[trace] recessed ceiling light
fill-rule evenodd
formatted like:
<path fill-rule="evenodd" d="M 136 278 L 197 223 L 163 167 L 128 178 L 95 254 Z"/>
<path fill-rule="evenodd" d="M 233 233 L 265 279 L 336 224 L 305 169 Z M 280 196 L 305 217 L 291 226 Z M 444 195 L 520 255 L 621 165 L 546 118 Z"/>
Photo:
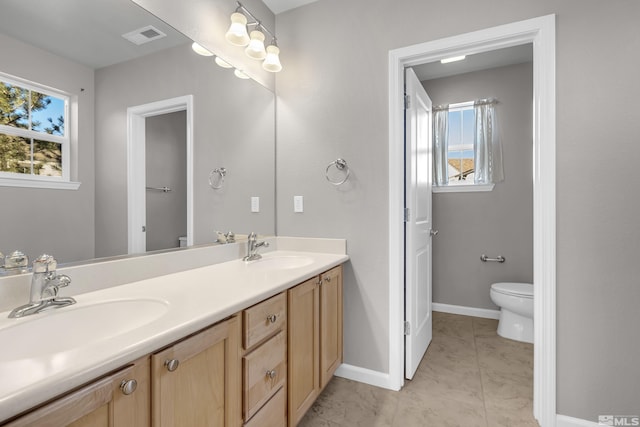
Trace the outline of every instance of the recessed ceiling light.
<path fill-rule="evenodd" d="M 464 60 L 466 57 L 466 55 L 460 55 L 462 56 L 458 56 L 442 59 L 440 62 L 443 64 L 459 61 Z"/>

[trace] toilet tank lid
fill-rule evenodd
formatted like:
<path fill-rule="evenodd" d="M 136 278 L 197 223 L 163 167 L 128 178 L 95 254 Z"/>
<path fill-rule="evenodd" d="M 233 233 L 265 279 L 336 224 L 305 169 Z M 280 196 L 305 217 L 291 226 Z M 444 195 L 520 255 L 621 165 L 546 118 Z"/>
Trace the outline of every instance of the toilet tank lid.
<path fill-rule="evenodd" d="M 528 283 L 504 282 L 492 284 L 491 288 L 499 292 L 507 294 L 516 295 L 529 296 L 533 296 L 533 284 Z"/>

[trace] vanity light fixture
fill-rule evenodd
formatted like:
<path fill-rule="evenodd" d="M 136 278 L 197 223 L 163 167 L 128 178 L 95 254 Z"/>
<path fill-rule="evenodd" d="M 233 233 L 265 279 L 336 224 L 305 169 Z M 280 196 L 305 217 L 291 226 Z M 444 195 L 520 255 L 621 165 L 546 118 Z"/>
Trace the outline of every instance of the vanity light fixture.
<path fill-rule="evenodd" d="M 460 55 L 462 56 L 458 56 L 442 59 L 440 62 L 443 64 L 460 61 L 465 59 L 466 57 L 466 55 Z"/>
<path fill-rule="evenodd" d="M 243 5 L 237 0 L 237 8 L 231 16 L 231 24 L 226 34 L 226 39 L 232 44 L 239 46 L 246 46 L 245 52 L 248 57 L 258 60 L 264 60 L 263 65 L 263 69 L 270 72 L 279 72 L 282 68 L 279 58 L 280 49 L 278 48 L 275 34 L 270 31 Z M 271 42 L 265 49 L 265 33 L 271 37 Z M 250 36 L 246 27 L 253 26 Z M 253 22 L 248 22 L 248 17 Z"/>
<path fill-rule="evenodd" d="M 279 58 L 279 49 L 277 45 L 276 45 L 274 40 L 273 44 L 269 45 L 266 49 L 266 57 L 262 65 L 263 69 L 270 72 L 277 72 L 281 71 L 282 67 Z"/>
<path fill-rule="evenodd" d="M 195 42 L 192 45 L 192 50 L 198 54 L 204 56 L 213 56 L 213 53 L 208 50 L 199 44 Z"/>
<path fill-rule="evenodd" d="M 225 36 L 228 41 L 232 44 L 238 46 L 245 46 L 250 43 L 250 38 L 247 31 L 247 19 L 242 13 L 238 12 L 239 7 L 231 16 L 231 24 Z"/>
<path fill-rule="evenodd" d="M 264 41 L 265 37 L 263 33 L 257 29 L 250 32 L 250 41 L 248 45 L 245 50 L 246 55 L 253 59 L 260 60 L 264 59 L 267 54 L 265 48 Z"/>

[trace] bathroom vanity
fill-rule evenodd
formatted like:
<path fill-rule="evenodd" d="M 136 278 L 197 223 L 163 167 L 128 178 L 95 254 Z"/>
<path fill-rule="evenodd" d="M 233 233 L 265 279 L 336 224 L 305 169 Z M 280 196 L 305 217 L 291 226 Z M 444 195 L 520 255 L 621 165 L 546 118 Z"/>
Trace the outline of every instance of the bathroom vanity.
<path fill-rule="evenodd" d="M 69 334 L 60 344 L 53 343 L 47 348 L 29 344 L 28 349 L 10 351 L 1 359 L 0 425 L 13 426 L 69 425 L 78 426 L 110 425 L 123 426 L 219 425 L 230 426 L 296 426 L 342 361 L 342 264 L 349 259 L 346 254 L 281 249 L 283 244 L 265 255 L 262 260 L 247 263 L 238 259 L 76 295 L 77 305 L 34 315 L 32 319 L 1 319 L 0 336 L 9 336 L 11 329 L 29 331 L 37 323 L 46 334 Z M 110 318 L 131 318 L 133 326 L 123 327 L 115 320 L 116 332 L 100 318 L 104 307 L 113 307 Z M 61 327 L 68 326 L 69 331 L 49 330 L 51 324 Z M 95 332 L 88 338 L 82 322 Z M 142 319 L 135 320 L 138 302 Z"/>

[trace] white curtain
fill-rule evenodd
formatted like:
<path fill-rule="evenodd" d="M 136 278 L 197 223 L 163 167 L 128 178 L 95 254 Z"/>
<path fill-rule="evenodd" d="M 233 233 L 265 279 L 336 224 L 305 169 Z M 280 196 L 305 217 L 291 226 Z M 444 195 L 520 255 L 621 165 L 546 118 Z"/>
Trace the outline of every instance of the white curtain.
<path fill-rule="evenodd" d="M 448 106 L 444 106 L 434 110 L 433 119 L 433 126 L 434 174 L 434 184 L 438 186 L 448 185 L 448 164 L 447 160 L 448 156 Z"/>
<path fill-rule="evenodd" d="M 486 184 L 495 183 L 503 180 L 504 176 L 501 143 L 500 145 L 495 109 L 495 101 L 491 100 L 478 101 L 474 104 L 475 116 L 474 164 L 475 170 L 475 178 L 474 182 L 477 184 Z"/>

